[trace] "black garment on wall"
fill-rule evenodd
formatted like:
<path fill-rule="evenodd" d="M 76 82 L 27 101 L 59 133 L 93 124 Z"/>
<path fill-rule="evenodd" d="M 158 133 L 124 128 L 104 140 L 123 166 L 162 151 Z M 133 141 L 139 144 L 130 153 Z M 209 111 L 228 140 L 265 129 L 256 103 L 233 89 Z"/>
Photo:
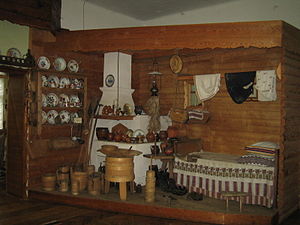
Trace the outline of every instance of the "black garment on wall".
<path fill-rule="evenodd" d="M 252 94 L 253 90 L 254 78 L 255 80 L 256 71 L 252 71 L 250 72 L 229 73 L 225 73 L 225 78 L 227 89 L 228 92 L 232 99 L 235 103 L 240 104 L 242 103 Z"/>

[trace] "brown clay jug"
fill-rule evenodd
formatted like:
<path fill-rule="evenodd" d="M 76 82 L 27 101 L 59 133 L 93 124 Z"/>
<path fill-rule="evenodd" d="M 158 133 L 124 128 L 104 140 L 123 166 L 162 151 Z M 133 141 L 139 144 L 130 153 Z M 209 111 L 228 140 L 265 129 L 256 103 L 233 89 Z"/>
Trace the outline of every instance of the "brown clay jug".
<path fill-rule="evenodd" d="M 147 142 L 154 142 L 156 138 L 156 136 L 154 132 L 148 132 L 146 136 Z"/>

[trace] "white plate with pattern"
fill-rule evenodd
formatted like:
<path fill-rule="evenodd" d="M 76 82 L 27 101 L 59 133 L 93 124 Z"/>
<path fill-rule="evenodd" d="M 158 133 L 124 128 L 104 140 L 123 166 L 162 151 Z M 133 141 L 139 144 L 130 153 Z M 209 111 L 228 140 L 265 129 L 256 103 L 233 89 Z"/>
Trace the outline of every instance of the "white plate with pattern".
<path fill-rule="evenodd" d="M 59 97 L 59 106 L 62 107 L 69 107 L 70 101 L 69 97 L 67 96 L 69 95 L 64 94 L 60 94 Z"/>
<path fill-rule="evenodd" d="M 49 59 L 47 57 L 43 56 L 42 56 L 40 57 L 39 58 L 37 64 L 40 69 L 44 69 L 48 70 L 49 69 L 51 64 Z"/>
<path fill-rule="evenodd" d="M 79 69 L 79 65 L 76 61 L 72 59 L 72 60 L 69 61 L 67 65 L 69 72 L 77 73 Z"/>
<path fill-rule="evenodd" d="M 70 79 L 65 77 L 62 77 L 60 80 L 59 84 L 59 88 L 69 88 L 70 86 Z"/>
<path fill-rule="evenodd" d="M 10 48 L 9 50 L 8 48 L 7 55 L 8 56 L 17 58 L 21 58 L 21 52 L 16 48 Z"/>
<path fill-rule="evenodd" d="M 46 97 L 47 101 L 47 106 L 50 107 L 56 107 L 58 105 L 59 101 L 59 100 L 58 96 L 54 93 L 49 93 L 49 95 L 48 93 Z"/>
<path fill-rule="evenodd" d="M 74 112 L 70 114 L 70 117 L 71 123 L 74 123 L 75 118 L 79 118 L 79 116 L 77 112 Z"/>
<path fill-rule="evenodd" d="M 68 111 L 64 110 L 60 112 L 59 115 L 61 124 L 64 124 L 69 123 L 71 116 L 70 118 L 70 113 Z"/>
<path fill-rule="evenodd" d="M 54 124 L 56 123 L 56 117 L 58 116 L 58 112 L 55 110 L 50 110 L 49 112 L 48 110 L 47 117 L 47 121 L 48 123 L 53 125 Z"/>
<path fill-rule="evenodd" d="M 70 107 L 80 107 L 81 105 L 81 103 L 79 97 L 76 95 L 71 95 L 70 98 Z"/>
<path fill-rule="evenodd" d="M 47 105 L 47 99 L 45 95 L 43 93 L 42 95 L 42 107 L 47 107 L 48 103 Z"/>
<path fill-rule="evenodd" d="M 41 86 L 44 87 L 48 87 L 48 80 L 47 76 L 43 75 L 42 77 L 41 75 Z"/>
<path fill-rule="evenodd" d="M 59 57 L 58 58 L 57 57 L 53 63 L 53 67 L 54 65 L 55 70 L 60 71 L 64 71 L 66 67 L 66 62 L 63 58 Z"/>
<path fill-rule="evenodd" d="M 48 87 L 54 88 L 58 88 L 60 83 L 59 78 L 57 76 L 53 75 L 52 75 L 48 77 Z"/>
<path fill-rule="evenodd" d="M 47 121 L 47 113 L 44 111 L 42 111 L 42 124 L 45 124 Z"/>

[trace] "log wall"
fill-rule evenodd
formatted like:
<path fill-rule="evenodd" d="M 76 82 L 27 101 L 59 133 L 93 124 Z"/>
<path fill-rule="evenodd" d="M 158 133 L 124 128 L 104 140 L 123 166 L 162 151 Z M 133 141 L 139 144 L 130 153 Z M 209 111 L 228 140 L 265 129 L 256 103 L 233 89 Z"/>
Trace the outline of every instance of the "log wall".
<path fill-rule="evenodd" d="M 284 119 L 282 142 L 284 150 L 280 161 L 282 165 L 280 173 L 283 178 L 281 183 L 280 181 L 279 195 L 282 200 L 281 210 L 280 212 L 283 219 L 292 212 L 297 209 L 297 205 L 299 205 L 300 183 L 300 131 L 299 127 L 300 121 L 300 117 L 299 113 L 300 107 L 300 92 L 299 88 L 300 82 L 300 32 L 295 28 L 287 24 L 284 24 L 283 45 L 285 46 L 283 56 L 282 69 L 284 74 L 283 85 L 283 91 L 282 100 L 283 104 L 282 111 Z"/>
<path fill-rule="evenodd" d="M 211 120 L 206 124 L 200 124 L 180 125 L 191 138 L 203 138 L 204 150 L 209 151 L 241 155 L 245 153 L 243 149 L 246 145 L 252 144 L 259 141 L 272 141 L 278 143 L 280 142 L 281 113 L 280 98 L 273 102 L 266 102 L 250 101 L 239 104 L 234 103 L 228 93 L 223 75 L 227 72 L 244 72 L 249 71 L 277 69 L 280 62 L 282 52 L 281 48 L 261 49 L 254 48 L 244 49 L 225 49 L 200 51 L 195 55 L 183 55 L 183 73 L 194 74 L 204 74 L 221 73 L 222 75 L 220 90 L 214 98 L 205 102 L 206 106 L 211 113 Z M 159 66 L 159 70 L 163 74 L 157 80 L 159 91 L 161 114 L 166 115 L 172 106 L 183 107 L 183 80 L 191 78 L 173 74 L 170 69 L 169 64 L 169 57 L 162 57 L 157 59 Z M 135 79 L 137 75 L 139 79 L 139 87 L 134 95 L 136 103 L 140 104 L 145 103 L 150 96 L 151 78 L 148 74 L 152 69 L 152 59 L 140 59 L 134 61 L 134 84 L 138 83 Z M 277 95 L 280 96 L 281 92 L 280 80 L 278 78 Z M 178 87 L 178 92 L 176 95 L 176 84 Z"/>
<path fill-rule="evenodd" d="M 91 54 L 69 51 L 65 51 L 62 45 L 58 44 L 54 44 L 56 40 L 55 36 L 48 32 L 35 29 L 31 29 L 30 34 L 30 44 L 33 56 L 37 59 L 41 56 L 46 56 L 52 61 L 57 57 L 62 57 L 67 61 L 71 59 L 75 59 L 79 63 L 80 71 L 83 75 L 87 77 L 87 84 L 88 106 L 91 100 L 99 99 L 100 95 L 99 87 L 102 86 L 103 56 L 96 54 Z M 29 188 L 40 184 L 42 174 L 49 172 L 55 172 L 58 167 L 64 165 L 72 165 L 83 162 L 87 151 L 87 145 L 81 145 L 72 149 L 52 150 L 48 150 L 48 139 L 37 136 L 37 127 L 31 127 L 32 133 L 32 143 L 29 150 L 30 159 L 29 160 Z M 70 132 L 70 130 L 61 128 L 54 135 L 58 138 L 61 136 L 67 136 Z M 83 137 L 87 144 L 87 135 Z M 34 81 L 38 80 L 35 76 Z"/>

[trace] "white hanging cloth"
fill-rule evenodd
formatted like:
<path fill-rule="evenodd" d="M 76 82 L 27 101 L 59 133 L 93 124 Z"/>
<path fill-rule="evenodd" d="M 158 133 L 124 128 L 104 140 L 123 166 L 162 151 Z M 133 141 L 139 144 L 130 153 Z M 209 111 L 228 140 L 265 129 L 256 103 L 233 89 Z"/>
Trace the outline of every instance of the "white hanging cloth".
<path fill-rule="evenodd" d="M 219 91 L 221 76 L 220 74 L 207 74 L 205 75 L 195 75 L 194 77 L 194 81 L 196 88 L 197 94 L 201 102 L 209 99 L 215 96 L 215 94 Z"/>
<path fill-rule="evenodd" d="M 254 88 L 256 88 L 258 92 L 258 100 L 261 101 L 275 101 L 277 97 L 276 90 L 276 74 L 275 70 L 266 70 L 264 71 L 257 71 L 256 74 L 256 85 L 254 85 Z"/>

